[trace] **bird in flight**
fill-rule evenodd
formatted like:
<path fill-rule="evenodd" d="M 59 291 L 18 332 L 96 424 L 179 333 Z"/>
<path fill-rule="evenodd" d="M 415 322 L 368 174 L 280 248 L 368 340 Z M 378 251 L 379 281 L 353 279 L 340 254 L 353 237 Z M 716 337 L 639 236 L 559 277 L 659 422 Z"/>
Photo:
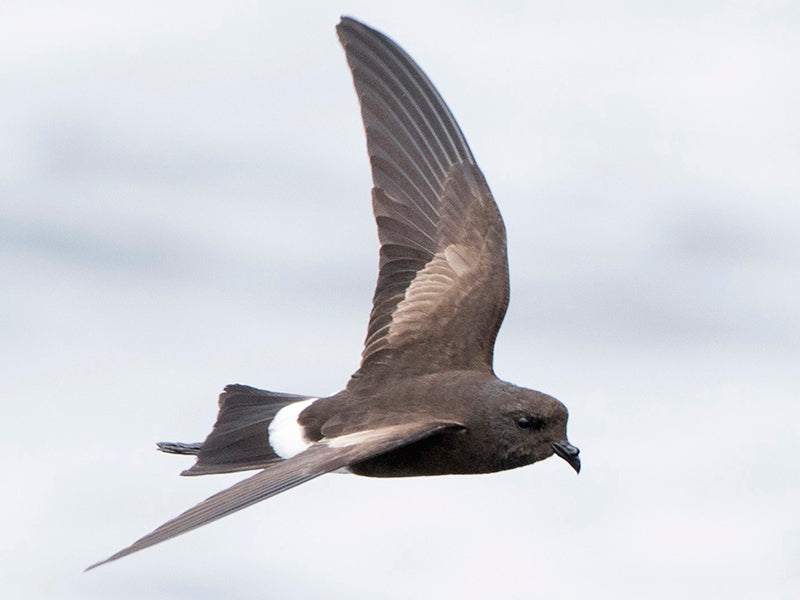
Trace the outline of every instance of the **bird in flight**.
<path fill-rule="evenodd" d="M 379 271 L 361 364 L 342 392 L 322 398 L 272 392 L 241 385 L 228 385 L 219 398 L 219 414 L 211 432 L 203 443 L 159 443 L 162 452 L 196 455 L 196 463 L 182 475 L 200 475 L 257 469 L 256 474 L 201 502 L 90 569 L 172 538 L 329 472 L 344 470 L 363 476 L 394 477 L 497 472 L 534 463 L 556 454 L 580 472 L 579 450 L 567 440 L 568 409 L 554 397 L 500 380 L 493 373 L 493 348 L 509 301 L 509 286 L 505 228 L 495 201 L 460 128 L 438 91 L 412 58 L 387 36 L 345 16 L 337 27 L 360 103 L 373 179 L 372 202 L 380 240 Z"/>

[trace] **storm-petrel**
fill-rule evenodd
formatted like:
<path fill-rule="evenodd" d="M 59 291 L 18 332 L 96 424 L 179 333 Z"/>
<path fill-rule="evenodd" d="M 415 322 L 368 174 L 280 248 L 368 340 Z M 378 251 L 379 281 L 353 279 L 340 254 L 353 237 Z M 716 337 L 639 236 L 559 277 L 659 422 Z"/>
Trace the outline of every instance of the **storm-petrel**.
<path fill-rule="evenodd" d="M 339 470 L 376 477 L 487 473 L 528 465 L 556 454 L 580 471 L 579 450 L 567 441 L 567 408 L 553 397 L 499 380 L 493 372 L 493 347 L 510 298 L 505 228 L 497 206 L 461 130 L 439 93 L 417 64 L 390 38 L 346 16 L 336 28 L 350 67 L 361 108 L 374 185 L 372 196 L 380 243 L 379 272 L 361 364 L 342 392 L 323 398 L 276 393 L 241 385 L 228 385 L 219 398 L 219 412 L 214 428 L 202 444 L 159 443 L 164 452 L 197 455 L 197 463 L 182 474 L 199 475 L 257 469 L 258 473 L 205 500 L 92 568 L 184 533 L 326 473 Z"/>

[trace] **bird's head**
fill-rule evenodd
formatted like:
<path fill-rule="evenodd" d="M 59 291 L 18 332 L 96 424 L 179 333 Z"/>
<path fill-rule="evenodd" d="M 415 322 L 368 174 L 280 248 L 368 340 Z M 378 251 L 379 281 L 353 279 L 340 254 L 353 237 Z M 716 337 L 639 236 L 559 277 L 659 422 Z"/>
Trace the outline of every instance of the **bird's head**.
<path fill-rule="evenodd" d="M 543 460 L 555 454 L 565 460 L 578 473 L 581 467 L 578 448 L 574 446 L 568 441 L 567 434 L 568 411 L 564 404 L 547 394 L 506 384 L 501 394 L 494 394 L 498 401 L 493 412 L 492 425 L 493 433 L 501 446 L 501 452 L 505 453 L 504 468 L 508 469 L 526 465 Z"/>

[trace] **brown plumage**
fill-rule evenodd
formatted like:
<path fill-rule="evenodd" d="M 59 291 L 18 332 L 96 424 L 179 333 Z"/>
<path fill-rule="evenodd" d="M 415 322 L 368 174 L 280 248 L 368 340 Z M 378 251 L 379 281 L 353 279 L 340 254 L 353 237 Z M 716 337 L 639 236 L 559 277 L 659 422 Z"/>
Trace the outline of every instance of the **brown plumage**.
<path fill-rule="evenodd" d="M 567 409 L 553 397 L 496 379 L 492 366 L 495 338 L 508 306 L 509 292 L 505 229 L 496 204 L 459 127 L 440 95 L 415 62 L 389 38 L 348 17 L 336 27 L 349 63 L 361 107 L 373 177 L 373 206 L 381 245 L 379 272 L 361 365 L 342 392 L 323 399 L 264 391 L 241 385 L 228 386 L 219 399 L 220 409 L 214 428 L 202 444 L 160 443 L 164 452 L 197 455 L 197 464 L 183 474 L 194 475 L 257 469 L 261 472 L 205 500 L 92 568 L 150 546 L 200 526 L 328 472 L 343 468 L 360 475 L 386 477 L 492 472 L 527 465 L 557 454 L 579 472 L 578 450 L 567 441 Z"/>

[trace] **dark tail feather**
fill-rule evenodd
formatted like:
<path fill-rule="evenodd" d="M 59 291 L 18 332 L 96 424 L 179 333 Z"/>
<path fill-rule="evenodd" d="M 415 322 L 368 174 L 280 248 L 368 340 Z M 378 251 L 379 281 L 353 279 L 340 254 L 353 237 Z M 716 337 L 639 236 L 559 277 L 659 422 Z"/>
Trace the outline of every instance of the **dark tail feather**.
<path fill-rule="evenodd" d="M 200 475 L 248 470 L 261 468 L 280 459 L 268 442 L 268 426 L 278 411 L 289 404 L 310 398 L 305 396 L 271 392 L 243 385 L 227 385 L 219 398 L 219 411 L 216 422 L 211 432 L 202 444 L 162 442 L 158 444 L 159 449 L 167 453 L 197 455 L 197 463 L 181 475 Z"/>
<path fill-rule="evenodd" d="M 157 442 L 158 449 L 163 452 L 172 454 L 189 455 L 199 455 L 202 444 L 200 443 L 165 442 Z"/>

